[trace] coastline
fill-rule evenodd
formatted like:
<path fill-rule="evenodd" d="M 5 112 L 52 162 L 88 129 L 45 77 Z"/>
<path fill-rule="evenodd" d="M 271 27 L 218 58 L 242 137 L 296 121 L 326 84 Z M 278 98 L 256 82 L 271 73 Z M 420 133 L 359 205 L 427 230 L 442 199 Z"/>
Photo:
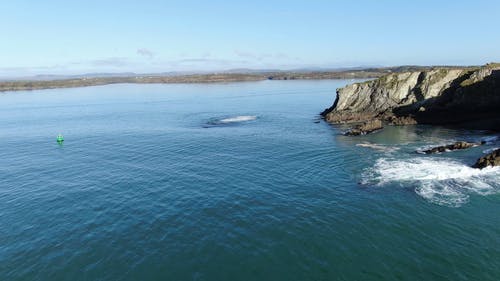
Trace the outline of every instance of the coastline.
<path fill-rule="evenodd" d="M 339 79 L 367 79 L 381 77 L 384 73 L 374 72 L 361 72 L 323 72 L 299 73 L 269 73 L 247 74 L 236 74 L 232 73 L 222 74 L 199 74 L 187 75 L 165 76 L 138 76 L 116 77 L 86 77 L 65 79 L 43 80 L 22 80 L 0 81 L 0 92 L 34 90 L 82 87 L 129 83 L 134 84 L 166 84 L 185 83 L 189 84 L 194 83 L 219 83 L 240 82 L 253 81 L 276 80 L 316 80 Z"/>
<path fill-rule="evenodd" d="M 326 121 L 332 123 L 355 123 L 372 122 L 378 119 L 389 125 L 429 124 L 434 125 L 452 125 L 460 127 L 500 131 L 500 114 L 498 110 L 500 103 L 500 64 L 492 63 L 481 67 L 453 68 L 437 68 L 425 71 L 418 71 L 394 73 L 383 76 L 375 80 L 351 84 L 337 90 L 337 95 L 333 105 L 325 109 L 321 114 Z"/>
<path fill-rule="evenodd" d="M 274 80 L 317 80 L 340 79 L 375 79 L 391 73 L 399 73 L 407 71 L 422 71 L 434 68 L 425 66 L 399 66 L 397 67 L 369 68 L 362 68 L 345 70 L 315 71 L 269 71 L 247 72 L 229 72 L 194 74 L 128 74 L 122 77 L 118 74 L 105 76 L 95 75 L 60 76 L 56 78 L 41 79 L 36 77 L 21 79 L 8 79 L 0 80 L 0 92 L 66 88 L 70 88 L 129 83 L 136 84 L 163 84 L 186 83 L 219 83 Z"/>
<path fill-rule="evenodd" d="M 337 90 L 337 95 L 332 106 L 324 110 L 321 114 L 325 121 L 335 124 L 356 124 L 343 135 L 356 136 L 372 133 L 383 129 L 385 125 L 399 126 L 421 124 L 451 126 L 462 128 L 484 130 L 498 133 L 500 129 L 500 76 L 500 63 L 491 63 L 478 68 L 472 68 L 454 69 L 444 68 L 422 71 L 390 74 L 371 81 L 351 84 Z M 466 149 L 484 144 L 483 142 L 474 144 L 461 141 L 443 146 L 437 146 L 424 152 L 429 154 L 439 152 Z M 482 169 L 488 166 L 500 166 L 500 148 L 477 160 L 473 167 Z"/>

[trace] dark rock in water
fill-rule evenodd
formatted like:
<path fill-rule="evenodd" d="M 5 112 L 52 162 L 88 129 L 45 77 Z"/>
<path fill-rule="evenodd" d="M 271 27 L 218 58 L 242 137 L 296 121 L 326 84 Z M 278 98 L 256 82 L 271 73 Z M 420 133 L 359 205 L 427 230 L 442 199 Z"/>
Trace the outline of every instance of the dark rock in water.
<path fill-rule="evenodd" d="M 407 125 L 414 125 L 418 123 L 415 119 L 410 116 L 402 116 L 398 117 L 394 116 L 392 116 L 388 118 L 388 121 L 390 125 L 400 126 Z"/>
<path fill-rule="evenodd" d="M 383 126 L 382 121 L 378 119 L 374 119 L 374 120 L 367 121 L 362 124 L 356 126 L 347 132 L 344 134 L 348 136 L 364 135 L 383 128 Z"/>
<path fill-rule="evenodd" d="M 490 166 L 500 166 L 500 149 L 497 149 L 491 153 L 484 156 L 478 159 L 474 165 L 472 167 L 481 169 Z"/>
<path fill-rule="evenodd" d="M 475 143 L 471 143 L 463 141 L 459 141 L 452 144 L 441 146 L 436 147 L 426 150 L 423 151 L 423 153 L 428 154 L 439 153 L 448 151 L 461 150 L 471 148 L 479 145 L 481 144 Z"/>
<path fill-rule="evenodd" d="M 450 151 L 465 149 L 473 147 L 480 145 L 481 144 L 476 143 L 472 143 L 461 141 L 459 141 L 452 144 L 441 146 L 436 147 L 426 150 L 422 151 L 423 153 L 428 154 L 439 153 L 443 152 Z"/>

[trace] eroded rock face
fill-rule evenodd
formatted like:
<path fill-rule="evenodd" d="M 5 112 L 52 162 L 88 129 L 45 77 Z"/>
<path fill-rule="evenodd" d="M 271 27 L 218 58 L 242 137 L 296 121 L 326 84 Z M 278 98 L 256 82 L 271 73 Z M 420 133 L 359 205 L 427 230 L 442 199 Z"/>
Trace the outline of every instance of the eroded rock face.
<path fill-rule="evenodd" d="M 423 150 L 422 153 L 429 154 L 446 152 L 447 151 L 452 151 L 457 150 L 466 149 L 480 145 L 481 144 L 475 143 L 471 143 L 463 141 L 459 141 L 452 144 L 442 146 L 438 146 L 427 150 Z"/>
<path fill-rule="evenodd" d="M 437 68 L 432 70 L 390 74 L 372 81 L 352 84 L 337 90 L 337 96 L 333 105 L 322 113 L 326 121 L 334 123 L 341 123 L 362 122 L 377 118 L 392 125 L 423 124 L 450 124 L 473 123 L 472 128 L 500 130 L 500 76 L 500 64 L 493 64 L 478 68 Z"/>
<path fill-rule="evenodd" d="M 462 74 L 462 69 L 438 69 L 429 71 L 390 74 L 373 81 L 352 84 L 337 90 L 337 98 L 333 106 L 329 112 L 325 113 L 325 120 L 333 122 L 341 122 L 362 121 L 366 118 L 370 119 L 377 115 L 391 110 L 396 107 L 413 104 L 413 103 L 434 97 L 440 94 L 441 90 L 450 85 L 450 83 Z"/>
<path fill-rule="evenodd" d="M 500 149 L 497 149 L 491 153 L 479 158 L 473 166 L 475 168 L 479 168 L 481 169 L 490 166 L 500 166 Z"/>
<path fill-rule="evenodd" d="M 383 124 L 381 120 L 377 119 L 373 119 L 375 120 L 370 120 L 365 122 L 362 124 L 356 126 L 347 132 L 346 131 L 345 135 L 352 136 L 362 135 L 370 133 L 383 128 Z"/>

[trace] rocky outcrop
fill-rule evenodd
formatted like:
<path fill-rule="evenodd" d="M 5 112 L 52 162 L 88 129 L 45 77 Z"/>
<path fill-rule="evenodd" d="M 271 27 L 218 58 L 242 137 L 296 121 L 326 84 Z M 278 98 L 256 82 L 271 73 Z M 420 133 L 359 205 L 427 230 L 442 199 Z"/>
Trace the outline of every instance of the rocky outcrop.
<path fill-rule="evenodd" d="M 475 168 L 479 168 L 481 169 L 490 166 L 500 166 L 500 149 L 496 149 L 496 150 L 489 154 L 478 159 L 474 165 L 472 166 Z"/>
<path fill-rule="evenodd" d="M 484 129 L 500 130 L 500 64 L 490 64 L 482 67 L 470 68 L 436 68 L 428 70 L 390 74 L 375 80 L 352 84 L 337 90 L 337 96 L 333 105 L 322 113 L 325 120 L 334 123 L 341 123 L 364 122 L 376 118 L 393 125 L 422 124 L 453 124 Z"/>
<path fill-rule="evenodd" d="M 356 126 L 350 130 L 345 133 L 345 135 L 351 136 L 362 135 L 370 133 L 383 128 L 383 126 L 382 121 L 378 119 L 373 119 L 375 120 L 370 120 Z"/>
<path fill-rule="evenodd" d="M 388 116 L 386 121 L 391 125 L 399 126 L 408 125 L 413 125 L 417 124 L 417 122 L 413 117 L 409 116 L 399 116 L 399 117 L 391 115 L 392 116 Z"/>
<path fill-rule="evenodd" d="M 433 148 L 421 151 L 421 153 L 427 154 L 442 153 L 442 152 L 458 150 L 466 149 L 480 145 L 480 143 L 471 143 L 463 141 L 459 141 L 452 144 L 434 147 Z"/>

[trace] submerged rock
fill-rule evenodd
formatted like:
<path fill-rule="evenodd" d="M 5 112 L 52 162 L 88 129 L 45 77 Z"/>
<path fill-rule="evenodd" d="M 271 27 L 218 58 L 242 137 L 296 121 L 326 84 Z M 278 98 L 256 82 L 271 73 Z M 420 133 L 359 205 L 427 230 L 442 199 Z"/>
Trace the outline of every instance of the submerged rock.
<path fill-rule="evenodd" d="M 471 167 L 481 169 L 490 166 L 500 166 L 500 149 L 497 149 L 492 152 L 478 159 L 474 165 Z"/>
<path fill-rule="evenodd" d="M 443 152 L 450 151 L 465 149 L 473 147 L 480 145 L 481 144 L 475 143 L 471 143 L 463 141 L 459 141 L 452 144 L 441 146 L 434 147 L 430 149 L 424 150 L 423 149 L 422 153 L 429 154 L 439 153 Z"/>
<path fill-rule="evenodd" d="M 347 132 L 346 131 L 345 135 L 350 136 L 362 135 L 370 133 L 383 128 L 383 126 L 382 121 L 378 119 L 373 119 L 375 120 L 370 120 L 365 122 L 362 124 L 356 126 Z"/>

